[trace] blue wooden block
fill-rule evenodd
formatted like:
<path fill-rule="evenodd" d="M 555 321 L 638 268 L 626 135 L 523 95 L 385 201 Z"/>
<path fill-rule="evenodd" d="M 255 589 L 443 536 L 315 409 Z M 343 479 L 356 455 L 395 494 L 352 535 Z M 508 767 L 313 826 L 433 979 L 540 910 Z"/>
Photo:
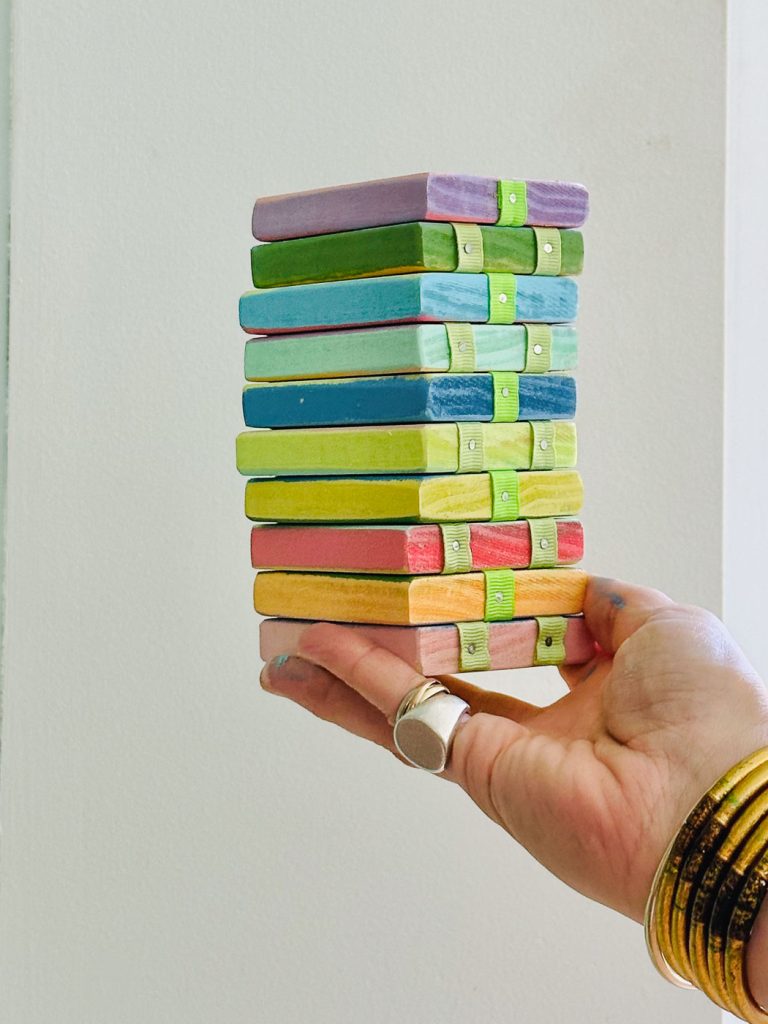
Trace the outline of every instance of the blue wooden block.
<path fill-rule="evenodd" d="M 252 427 L 286 427 L 474 421 L 491 421 L 494 417 L 494 385 L 492 374 L 464 374 L 446 373 L 258 384 L 246 387 L 243 393 L 243 409 L 245 424 Z M 576 408 L 576 389 L 574 378 L 555 374 L 522 374 L 517 377 L 519 384 L 519 420 L 572 419 Z"/>
<path fill-rule="evenodd" d="M 456 321 L 482 323 L 490 321 L 489 277 L 484 274 L 444 273 L 422 273 L 265 289 L 245 293 L 240 300 L 240 324 L 247 333 L 264 334 L 388 323 Z M 565 323 L 575 318 L 578 305 L 578 286 L 572 278 L 529 275 L 517 275 L 515 322 Z"/>

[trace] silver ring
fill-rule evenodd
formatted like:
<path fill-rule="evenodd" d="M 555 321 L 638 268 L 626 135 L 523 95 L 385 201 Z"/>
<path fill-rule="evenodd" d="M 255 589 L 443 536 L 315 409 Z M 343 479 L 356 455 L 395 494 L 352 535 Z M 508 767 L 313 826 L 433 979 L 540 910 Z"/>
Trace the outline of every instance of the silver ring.
<path fill-rule="evenodd" d="M 394 730 L 394 741 L 398 750 L 410 764 L 432 773 L 439 773 L 444 771 L 449 759 L 453 739 L 460 721 L 464 714 L 469 711 L 469 705 L 459 697 L 450 693 L 446 687 L 434 680 L 426 680 L 423 684 L 411 690 L 402 700 L 395 717 Z"/>
<path fill-rule="evenodd" d="M 432 679 L 426 679 L 423 683 L 413 688 L 406 693 L 399 705 L 394 719 L 395 725 L 405 713 L 438 693 L 449 693 L 448 688 L 436 680 Z"/>

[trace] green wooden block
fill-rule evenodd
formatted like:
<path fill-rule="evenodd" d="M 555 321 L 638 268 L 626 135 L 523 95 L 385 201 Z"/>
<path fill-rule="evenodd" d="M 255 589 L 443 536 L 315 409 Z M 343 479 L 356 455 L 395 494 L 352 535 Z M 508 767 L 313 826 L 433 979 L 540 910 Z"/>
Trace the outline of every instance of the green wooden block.
<path fill-rule="evenodd" d="M 460 245 L 452 224 L 432 222 L 413 222 L 274 242 L 253 247 L 251 254 L 253 284 L 260 288 L 428 271 L 447 272 L 459 270 Z M 482 241 L 482 262 L 476 271 L 523 274 L 534 274 L 537 263 L 537 242 L 534 230 L 529 227 L 479 226 L 478 231 Z M 560 275 L 575 275 L 582 271 L 584 249 L 581 231 L 562 229 L 559 233 L 561 248 Z"/>
<path fill-rule="evenodd" d="M 243 432 L 236 439 L 237 470 L 248 476 L 294 476 L 371 474 L 458 473 L 460 466 L 460 431 L 455 423 L 440 424 L 264 430 Z M 535 463 L 535 438 L 531 422 L 478 424 L 478 470 L 531 469 Z M 576 465 L 577 446 L 576 429 L 572 422 L 563 421 L 552 424 L 551 444 L 554 468 L 570 468 Z"/>
<path fill-rule="evenodd" d="M 451 352 L 445 323 L 424 323 L 350 330 L 289 334 L 247 341 L 245 347 L 245 378 L 252 381 L 265 381 L 393 374 L 408 372 L 445 372 L 451 369 Z M 530 338 L 524 324 L 509 325 L 472 325 L 477 371 L 525 371 Z M 558 371 L 573 370 L 577 362 L 578 334 L 572 325 L 553 325 L 551 329 L 551 354 L 548 368 Z"/>

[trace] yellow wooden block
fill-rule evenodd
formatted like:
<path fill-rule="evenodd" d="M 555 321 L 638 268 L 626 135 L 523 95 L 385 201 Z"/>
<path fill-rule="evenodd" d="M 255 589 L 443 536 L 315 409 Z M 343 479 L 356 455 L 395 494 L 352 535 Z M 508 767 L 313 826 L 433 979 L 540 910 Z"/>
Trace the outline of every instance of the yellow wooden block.
<path fill-rule="evenodd" d="M 449 473 L 458 471 L 460 434 L 456 423 L 441 424 L 310 428 L 250 431 L 241 433 L 236 440 L 237 467 L 241 473 L 250 476 L 263 476 L 372 473 Z M 530 422 L 498 423 L 476 424 L 479 435 L 483 470 L 530 469 L 533 457 L 533 430 Z M 571 421 L 552 422 L 552 443 L 555 467 L 568 468 L 576 465 L 576 427 Z"/>
<path fill-rule="evenodd" d="M 342 477 L 250 480 L 246 486 L 244 514 L 253 521 L 298 522 L 420 522 L 489 521 L 492 517 L 492 485 L 490 473 L 467 473 L 450 475 L 392 477 Z M 519 490 L 519 518 L 573 515 L 580 511 L 583 500 L 583 484 L 576 470 L 524 471 L 517 474 Z"/>
<path fill-rule="evenodd" d="M 258 573 L 254 587 L 254 604 L 256 611 L 263 615 L 295 618 L 398 625 L 474 621 L 486 618 L 486 576 L 482 573 L 411 577 L 387 577 L 275 571 Z M 514 602 L 510 617 L 542 616 L 575 614 L 582 611 L 587 575 L 580 569 L 514 570 Z"/>

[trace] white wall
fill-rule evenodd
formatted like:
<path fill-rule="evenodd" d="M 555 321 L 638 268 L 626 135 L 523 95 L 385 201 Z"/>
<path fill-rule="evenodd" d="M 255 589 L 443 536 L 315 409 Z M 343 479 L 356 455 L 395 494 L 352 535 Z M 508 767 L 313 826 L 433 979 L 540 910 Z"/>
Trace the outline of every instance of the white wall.
<path fill-rule="evenodd" d="M 7 426 L 8 302 L 9 271 L 10 145 L 10 3 L 0 3 L 0 89 L 0 635 L 2 635 L 4 612 L 3 568 L 5 563 L 5 508 L 7 449 Z M 2 689 L 2 656 L 0 652 L 0 692 Z"/>
<path fill-rule="evenodd" d="M 649 966 L 639 928 L 565 890 L 446 784 L 415 773 L 260 692 L 241 483 L 234 469 L 242 349 L 235 299 L 248 284 L 249 211 L 255 195 L 431 168 L 584 180 L 594 196 L 584 285 L 580 420 L 590 569 L 642 580 L 716 609 L 721 603 L 722 291 L 725 33 L 723 0 L 527 4 L 392 0 L 389 4 L 166 1 L 160 4 L 15 0 L 10 442 L 0 885 L 3 1011 L 14 1024 L 236 1024 L 397 1020 L 703 1022 L 720 1016 L 702 997 L 669 988 Z M 559 692 L 556 676 L 538 671 L 509 678 L 507 686 L 542 701 Z"/>
<path fill-rule="evenodd" d="M 768 112 L 764 101 L 768 93 L 768 67 L 765 62 L 765 48 L 768 41 L 768 9 L 763 0 L 735 0 L 728 5 L 728 43 L 726 297 L 724 540 L 723 610 L 726 623 L 764 679 L 768 679 L 768 632 L 765 628 L 766 586 L 768 575 L 768 549 L 764 540 L 768 515 L 768 481 L 765 450 L 765 382 L 768 377 L 768 342 L 763 305 L 766 263 L 758 241 L 768 234 L 768 196 L 764 185 L 768 179 Z M 724 1020 L 736 1022 L 738 1018 L 725 1014 Z"/>
<path fill-rule="evenodd" d="M 768 336 L 764 306 L 766 263 L 761 241 L 768 231 L 768 113 L 765 102 L 768 91 L 768 68 L 765 62 L 765 47 L 768 40 L 768 8 L 762 0 L 742 0 L 729 6 L 729 38 L 727 304 L 725 498 L 725 547 L 724 610 L 729 626 L 759 670 L 768 678 L 768 632 L 765 628 L 765 581 L 768 570 L 765 529 L 768 518 L 768 479 L 766 475 L 765 381 L 768 377 Z"/>

